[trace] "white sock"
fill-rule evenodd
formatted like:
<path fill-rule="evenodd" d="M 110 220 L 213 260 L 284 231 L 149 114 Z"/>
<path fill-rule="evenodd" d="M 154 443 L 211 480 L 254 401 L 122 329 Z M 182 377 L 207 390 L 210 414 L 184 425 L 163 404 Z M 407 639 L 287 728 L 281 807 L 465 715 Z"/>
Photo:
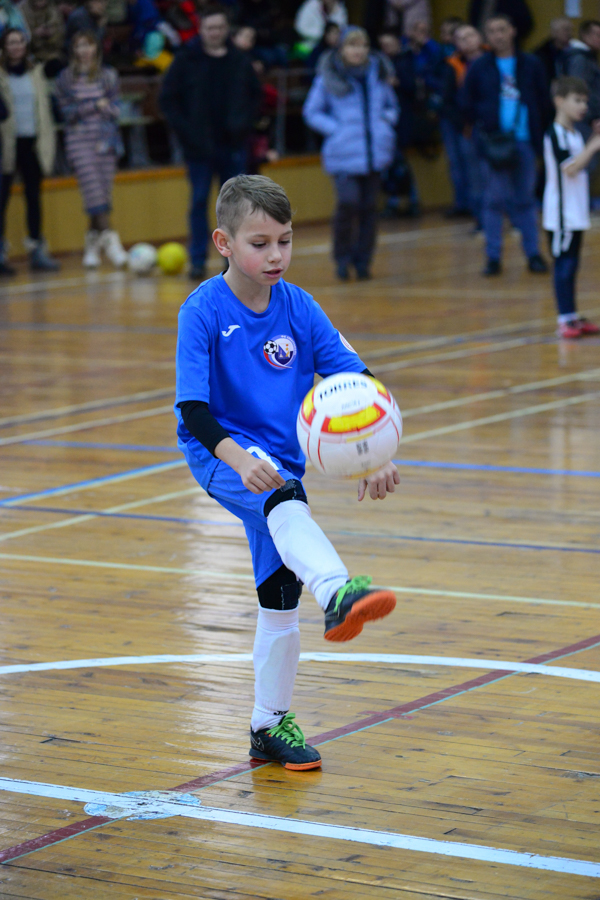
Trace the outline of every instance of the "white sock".
<path fill-rule="evenodd" d="M 334 548 L 319 526 L 312 519 L 310 509 L 306 503 L 298 500 L 291 500 L 279 504 L 269 514 L 267 520 L 268 527 L 276 548 L 285 565 L 302 581 L 313 594 L 321 608 L 325 610 L 337 590 L 345 584 L 348 579 L 348 572 Z"/>
<path fill-rule="evenodd" d="M 568 314 L 562 314 L 557 317 L 559 324 L 565 324 L 577 321 L 579 320 L 579 316 L 576 312 Z"/>
<path fill-rule="evenodd" d="M 278 724 L 282 717 L 290 708 L 300 652 L 299 607 L 284 611 L 259 608 L 257 626 L 253 654 L 255 677 L 255 702 L 250 727 L 255 731 Z"/>

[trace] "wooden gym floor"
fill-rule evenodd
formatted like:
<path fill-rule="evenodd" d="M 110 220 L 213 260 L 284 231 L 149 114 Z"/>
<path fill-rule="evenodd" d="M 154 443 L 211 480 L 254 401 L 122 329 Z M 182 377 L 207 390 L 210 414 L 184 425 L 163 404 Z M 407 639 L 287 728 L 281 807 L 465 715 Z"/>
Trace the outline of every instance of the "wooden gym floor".
<path fill-rule="evenodd" d="M 290 279 L 309 289 L 396 396 L 405 416 L 400 493 L 382 503 L 356 503 L 354 484 L 332 485 L 309 471 L 306 482 L 314 513 L 355 573 L 371 572 L 377 583 L 397 586 L 397 611 L 350 644 L 331 647 L 322 638 L 322 615 L 310 595 L 301 606 L 303 650 L 294 707 L 307 736 L 321 746 L 323 771 L 295 774 L 273 765 L 249 768 L 247 752 L 256 600 L 243 528 L 195 485 L 175 447 L 173 396 L 176 315 L 190 287 L 184 278 L 134 278 L 107 270 L 85 276 L 76 259 L 50 280 L 23 276 L 0 289 L 0 514 L 1 617 L 0 648 L 0 898 L 162 900 L 277 898 L 281 900 L 553 898 L 559 900 L 600 897 L 600 541 L 600 340 L 557 343 L 549 277 L 527 275 L 515 236 L 508 235 L 504 276 L 490 281 L 481 279 L 482 247 L 465 226 L 433 218 L 388 229 L 381 239 L 373 282 L 343 285 L 332 279 L 327 229 L 299 229 Z M 587 239 L 580 289 L 580 307 L 599 316 L 600 230 Z"/>

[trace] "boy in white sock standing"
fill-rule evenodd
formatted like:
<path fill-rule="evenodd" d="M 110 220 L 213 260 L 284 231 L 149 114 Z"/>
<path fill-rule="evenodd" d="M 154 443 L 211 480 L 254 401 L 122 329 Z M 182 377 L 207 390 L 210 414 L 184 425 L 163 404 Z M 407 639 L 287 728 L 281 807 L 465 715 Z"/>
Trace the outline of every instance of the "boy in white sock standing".
<path fill-rule="evenodd" d="M 178 442 L 197 481 L 219 503 L 243 521 L 250 547 L 259 602 L 257 629 L 254 647 L 255 703 L 251 721 L 251 757 L 276 762 L 296 771 L 321 766 L 320 753 L 307 744 L 290 708 L 300 649 L 298 605 L 303 583 L 310 590 L 325 613 L 325 639 L 345 642 L 360 633 L 365 622 L 387 616 L 397 603 L 391 591 L 370 589 L 371 578 L 359 576 L 349 580 L 347 569 L 320 527 L 313 521 L 301 480 L 305 461 L 297 440 L 295 423 L 300 404 L 313 385 L 315 372 L 324 377 L 341 372 L 371 373 L 308 293 L 282 280 L 291 260 L 291 208 L 284 190 L 268 177 L 241 175 L 226 181 L 219 194 L 214 244 L 229 264 L 228 271 L 201 284 L 188 298 L 179 313 L 176 413 L 179 419 Z M 373 499 L 383 499 L 400 482 L 396 466 L 392 462 L 359 483 L 358 500 L 368 492 Z"/>
<path fill-rule="evenodd" d="M 543 204 L 543 226 L 549 233 L 554 265 L 554 282 L 556 302 L 558 310 L 558 337 L 569 340 L 600 333 L 599 327 L 578 314 L 576 306 L 576 279 L 584 232 L 590 228 L 590 193 L 587 167 L 600 147 L 600 134 L 593 134 L 586 144 L 577 126 L 584 120 L 588 109 L 588 87 L 583 79 L 563 75 L 552 84 L 552 94 L 557 116 L 544 138 L 544 154 L 546 177 Z"/>

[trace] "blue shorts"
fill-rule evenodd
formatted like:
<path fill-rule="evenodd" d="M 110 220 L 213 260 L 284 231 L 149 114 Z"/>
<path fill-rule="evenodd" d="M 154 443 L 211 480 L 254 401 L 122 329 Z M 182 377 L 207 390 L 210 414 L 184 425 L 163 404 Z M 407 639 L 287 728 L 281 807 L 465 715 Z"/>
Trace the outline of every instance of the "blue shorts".
<path fill-rule="evenodd" d="M 258 587 L 283 564 L 270 535 L 264 510 L 267 500 L 275 491 L 269 491 L 259 494 L 254 494 L 244 486 L 240 476 L 223 461 L 219 461 L 208 487 L 208 494 L 222 506 L 243 522 L 250 548 L 256 585 Z M 257 457 L 270 462 L 285 481 L 296 478 L 279 460 L 271 456 L 259 446 L 248 443 L 245 449 Z M 202 466 L 192 454 L 185 454 L 191 471 L 197 481 L 201 483 Z"/>

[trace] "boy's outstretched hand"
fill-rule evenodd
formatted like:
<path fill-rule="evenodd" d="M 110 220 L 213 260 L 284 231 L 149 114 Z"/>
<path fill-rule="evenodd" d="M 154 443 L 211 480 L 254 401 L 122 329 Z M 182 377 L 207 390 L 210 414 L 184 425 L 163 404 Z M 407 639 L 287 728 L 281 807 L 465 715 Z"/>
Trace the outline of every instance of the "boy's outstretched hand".
<path fill-rule="evenodd" d="M 373 500 L 384 499 L 387 493 L 391 493 L 395 492 L 395 486 L 400 483 L 400 478 L 398 470 L 394 463 L 391 461 L 373 474 L 359 481 L 358 490 L 358 502 L 362 501 L 366 494 L 368 487 L 369 495 Z"/>

